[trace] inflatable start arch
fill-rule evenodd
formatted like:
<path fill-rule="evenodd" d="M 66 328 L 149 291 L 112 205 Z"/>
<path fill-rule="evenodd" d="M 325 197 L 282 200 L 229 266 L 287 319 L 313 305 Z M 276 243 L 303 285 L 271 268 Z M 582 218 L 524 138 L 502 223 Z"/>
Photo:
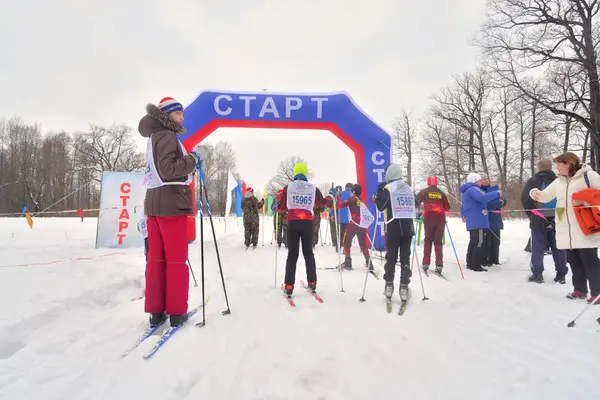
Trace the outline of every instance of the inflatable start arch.
<path fill-rule="evenodd" d="M 309 94 L 298 94 L 259 92 L 224 92 L 211 90 L 201 92 L 198 96 L 185 110 L 184 126 L 188 132 L 181 137 L 186 150 L 190 151 L 217 129 L 223 127 L 323 130 L 331 131 L 355 153 L 357 181 L 363 187 L 362 198 L 375 216 L 376 210 L 369 197 L 375 193 L 378 185 L 384 178 L 384 170 L 391 160 L 391 138 L 389 134 L 366 115 L 356 104 L 348 94 L 344 92 Z M 382 233 L 383 221 L 379 221 L 375 243 L 377 250 L 383 250 L 385 246 Z M 375 227 L 374 223 L 369 230 L 371 238 Z M 195 223 L 190 234 L 195 239 Z"/>

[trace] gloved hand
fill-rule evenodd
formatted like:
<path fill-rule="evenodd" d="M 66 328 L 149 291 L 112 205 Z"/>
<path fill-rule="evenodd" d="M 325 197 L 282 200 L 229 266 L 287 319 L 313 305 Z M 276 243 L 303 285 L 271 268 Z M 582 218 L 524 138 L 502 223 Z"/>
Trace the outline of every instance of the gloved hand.
<path fill-rule="evenodd" d="M 329 192 L 329 194 L 333 197 L 337 197 L 339 195 L 337 191 L 337 188 L 331 188 Z"/>
<path fill-rule="evenodd" d="M 194 159 L 196 166 L 198 166 L 202 160 L 201 156 L 197 153 L 194 151 L 193 150 L 190 154 Z"/>
<path fill-rule="evenodd" d="M 420 211 L 416 213 L 416 219 L 418 220 L 422 219 L 422 212 Z"/>
<path fill-rule="evenodd" d="M 371 201 L 374 203 L 376 203 L 377 195 L 375 194 L 374 193 L 371 197 Z"/>

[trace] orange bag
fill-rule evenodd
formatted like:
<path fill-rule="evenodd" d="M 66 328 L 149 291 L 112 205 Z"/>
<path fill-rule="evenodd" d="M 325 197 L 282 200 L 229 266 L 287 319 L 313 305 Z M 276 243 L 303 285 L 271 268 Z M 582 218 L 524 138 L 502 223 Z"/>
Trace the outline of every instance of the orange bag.
<path fill-rule="evenodd" d="M 591 188 L 587 188 L 573 194 L 572 199 L 585 202 L 591 205 L 593 207 L 574 207 L 575 214 L 580 228 L 585 235 L 591 235 L 600 232 L 600 190 Z"/>

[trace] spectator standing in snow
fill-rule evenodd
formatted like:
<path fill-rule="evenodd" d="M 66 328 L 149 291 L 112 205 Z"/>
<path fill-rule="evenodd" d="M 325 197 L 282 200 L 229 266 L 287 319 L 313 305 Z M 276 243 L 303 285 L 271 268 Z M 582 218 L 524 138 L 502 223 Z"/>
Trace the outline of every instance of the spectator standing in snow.
<path fill-rule="evenodd" d="M 544 203 L 537 202 L 532 199 L 530 195 L 530 190 L 535 189 L 543 190 L 547 187 L 556 179 L 556 175 L 552 170 L 552 162 L 548 158 L 537 162 L 537 173 L 527 181 L 521 195 L 521 200 L 523 208 L 527 210 L 536 209 L 545 217 L 545 219 L 535 214 L 530 211 L 526 211 L 530 222 L 529 224 L 531 232 L 531 268 L 532 274 L 529 279 L 530 282 L 543 283 L 543 274 L 544 268 L 543 261 L 547 248 L 551 249 L 556 271 L 556 275 L 553 281 L 564 284 L 568 269 L 566 263 L 567 260 L 566 251 L 556 249 L 555 211 L 556 203 L 556 198 L 548 202 Z"/>
<path fill-rule="evenodd" d="M 600 235 L 585 235 L 578 223 L 574 207 L 585 205 L 581 202 L 572 199 L 575 193 L 587 188 L 600 189 L 600 175 L 586 165 L 582 165 L 578 156 L 571 152 L 567 152 L 554 159 L 560 176 L 543 190 L 535 188 L 531 189 L 530 194 L 531 198 L 538 202 L 547 203 L 556 198 L 556 217 L 555 221 L 556 237 L 556 248 L 567 250 L 567 259 L 571 268 L 574 291 L 566 297 L 573 299 L 586 299 L 588 291 L 588 281 L 591 294 L 589 302 L 593 302 L 600 293 L 600 260 L 598 259 L 597 248 L 600 243 Z"/>
<path fill-rule="evenodd" d="M 200 161 L 200 155 L 196 152 L 188 153 L 176 136 L 185 132 L 183 125 L 183 106 L 172 98 L 167 97 L 162 99 L 158 106 L 149 103 L 146 108 L 147 114 L 140 120 L 138 130 L 143 137 L 148 138 L 147 151 L 147 169 L 144 181 L 147 190 L 145 196 L 144 211 L 147 216 L 148 238 L 148 252 L 147 257 L 145 311 L 150 314 L 150 326 L 161 325 L 169 314 L 171 326 L 178 326 L 187 320 L 189 281 L 189 272 L 186 262 L 188 255 L 188 238 L 187 223 L 188 215 L 193 214 L 192 205 L 192 194 L 189 185 L 192 180 L 192 175 Z"/>
<path fill-rule="evenodd" d="M 472 172 L 467 175 L 467 182 L 459 188 L 462 197 L 461 212 L 461 216 L 466 223 L 466 227 L 470 234 L 470 239 L 467 254 L 467 268 L 477 272 L 487 272 L 482 266 L 485 250 L 484 245 L 490 226 L 488 212 L 488 203 L 492 201 L 497 200 L 501 197 L 501 191 L 484 192 L 481 187 L 486 181 L 479 174 Z"/>
<path fill-rule="evenodd" d="M 497 200 L 491 201 L 487 204 L 490 227 L 486 238 L 484 258 L 482 265 L 484 267 L 490 267 L 493 265 L 500 265 L 499 258 L 499 249 L 501 242 L 501 230 L 503 230 L 503 220 L 501 212 L 501 209 L 506 206 L 508 200 L 501 198 Z M 482 177 L 484 181 L 481 187 L 483 191 L 487 193 L 499 190 L 499 186 L 490 186 L 489 178 L 485 173 Z"/>
<path fill-rule="evenodd" d="M 246 250 L 247 250 L 251 243 L 254 249 L 257 247 L 260 223 L 259 210 L 261 210 L 264 204 L 264 199 L 259 200 L 255 197 L 253 188 L 248 188 L 242 200 L 244 235 L 245 239 L 244 243 Z"/>
<path fill-rule="evenodd" d="M 438 180 L 436 176 L 428 176 L 427 181 L 428 187 L 420 191 L 418 195 L 418 201 L 423 207 L 423 211 L 422 215 L 425 234 L 424 242 L 423 269 L 427 271 L 431 262 L 432 243 L 435 249 L 436 272 L 441 273 L 443 269 L 443 251 L 442 242 L 446 221 L 446 217 L 445 213 L 450 209 L 447 196 L 438 188 Z"/>

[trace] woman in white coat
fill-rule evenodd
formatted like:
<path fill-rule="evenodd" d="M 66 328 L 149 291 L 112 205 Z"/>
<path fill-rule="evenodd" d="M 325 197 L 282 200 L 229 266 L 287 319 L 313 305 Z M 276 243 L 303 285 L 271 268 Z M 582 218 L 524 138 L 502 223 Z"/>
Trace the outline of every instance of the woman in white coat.
<path fill-rule="evenodd" d="M 573 299 L 579 298 L 583 299 L 587 298 L 588 288 L 588 281 L 591 294 L 589 302 L 593 302 L 596 296 L 600 296 L 600 262 L 598 258 L 597 249 L 600 244 L 600 234 L 585 235 L 578 225 L 574 207 L 584 205 L 572 199 L 573 194 L 588 187 L 600 190 L 600 175 L 586 165 L 582 165 L 578 156 L 568 151 L 554 159 L 558 170 L 558 178 L 542 191 L 538 189 L 532 189 L 529 194 L 533 200 L 545 203 L 556 198 L 556 245 L 558 249 L 565 249 L 567 253 L 567 259 L 571 268 L 574 291 L 566 297 Z M 599 300 L 596 304 L 600 304 Z"/>

